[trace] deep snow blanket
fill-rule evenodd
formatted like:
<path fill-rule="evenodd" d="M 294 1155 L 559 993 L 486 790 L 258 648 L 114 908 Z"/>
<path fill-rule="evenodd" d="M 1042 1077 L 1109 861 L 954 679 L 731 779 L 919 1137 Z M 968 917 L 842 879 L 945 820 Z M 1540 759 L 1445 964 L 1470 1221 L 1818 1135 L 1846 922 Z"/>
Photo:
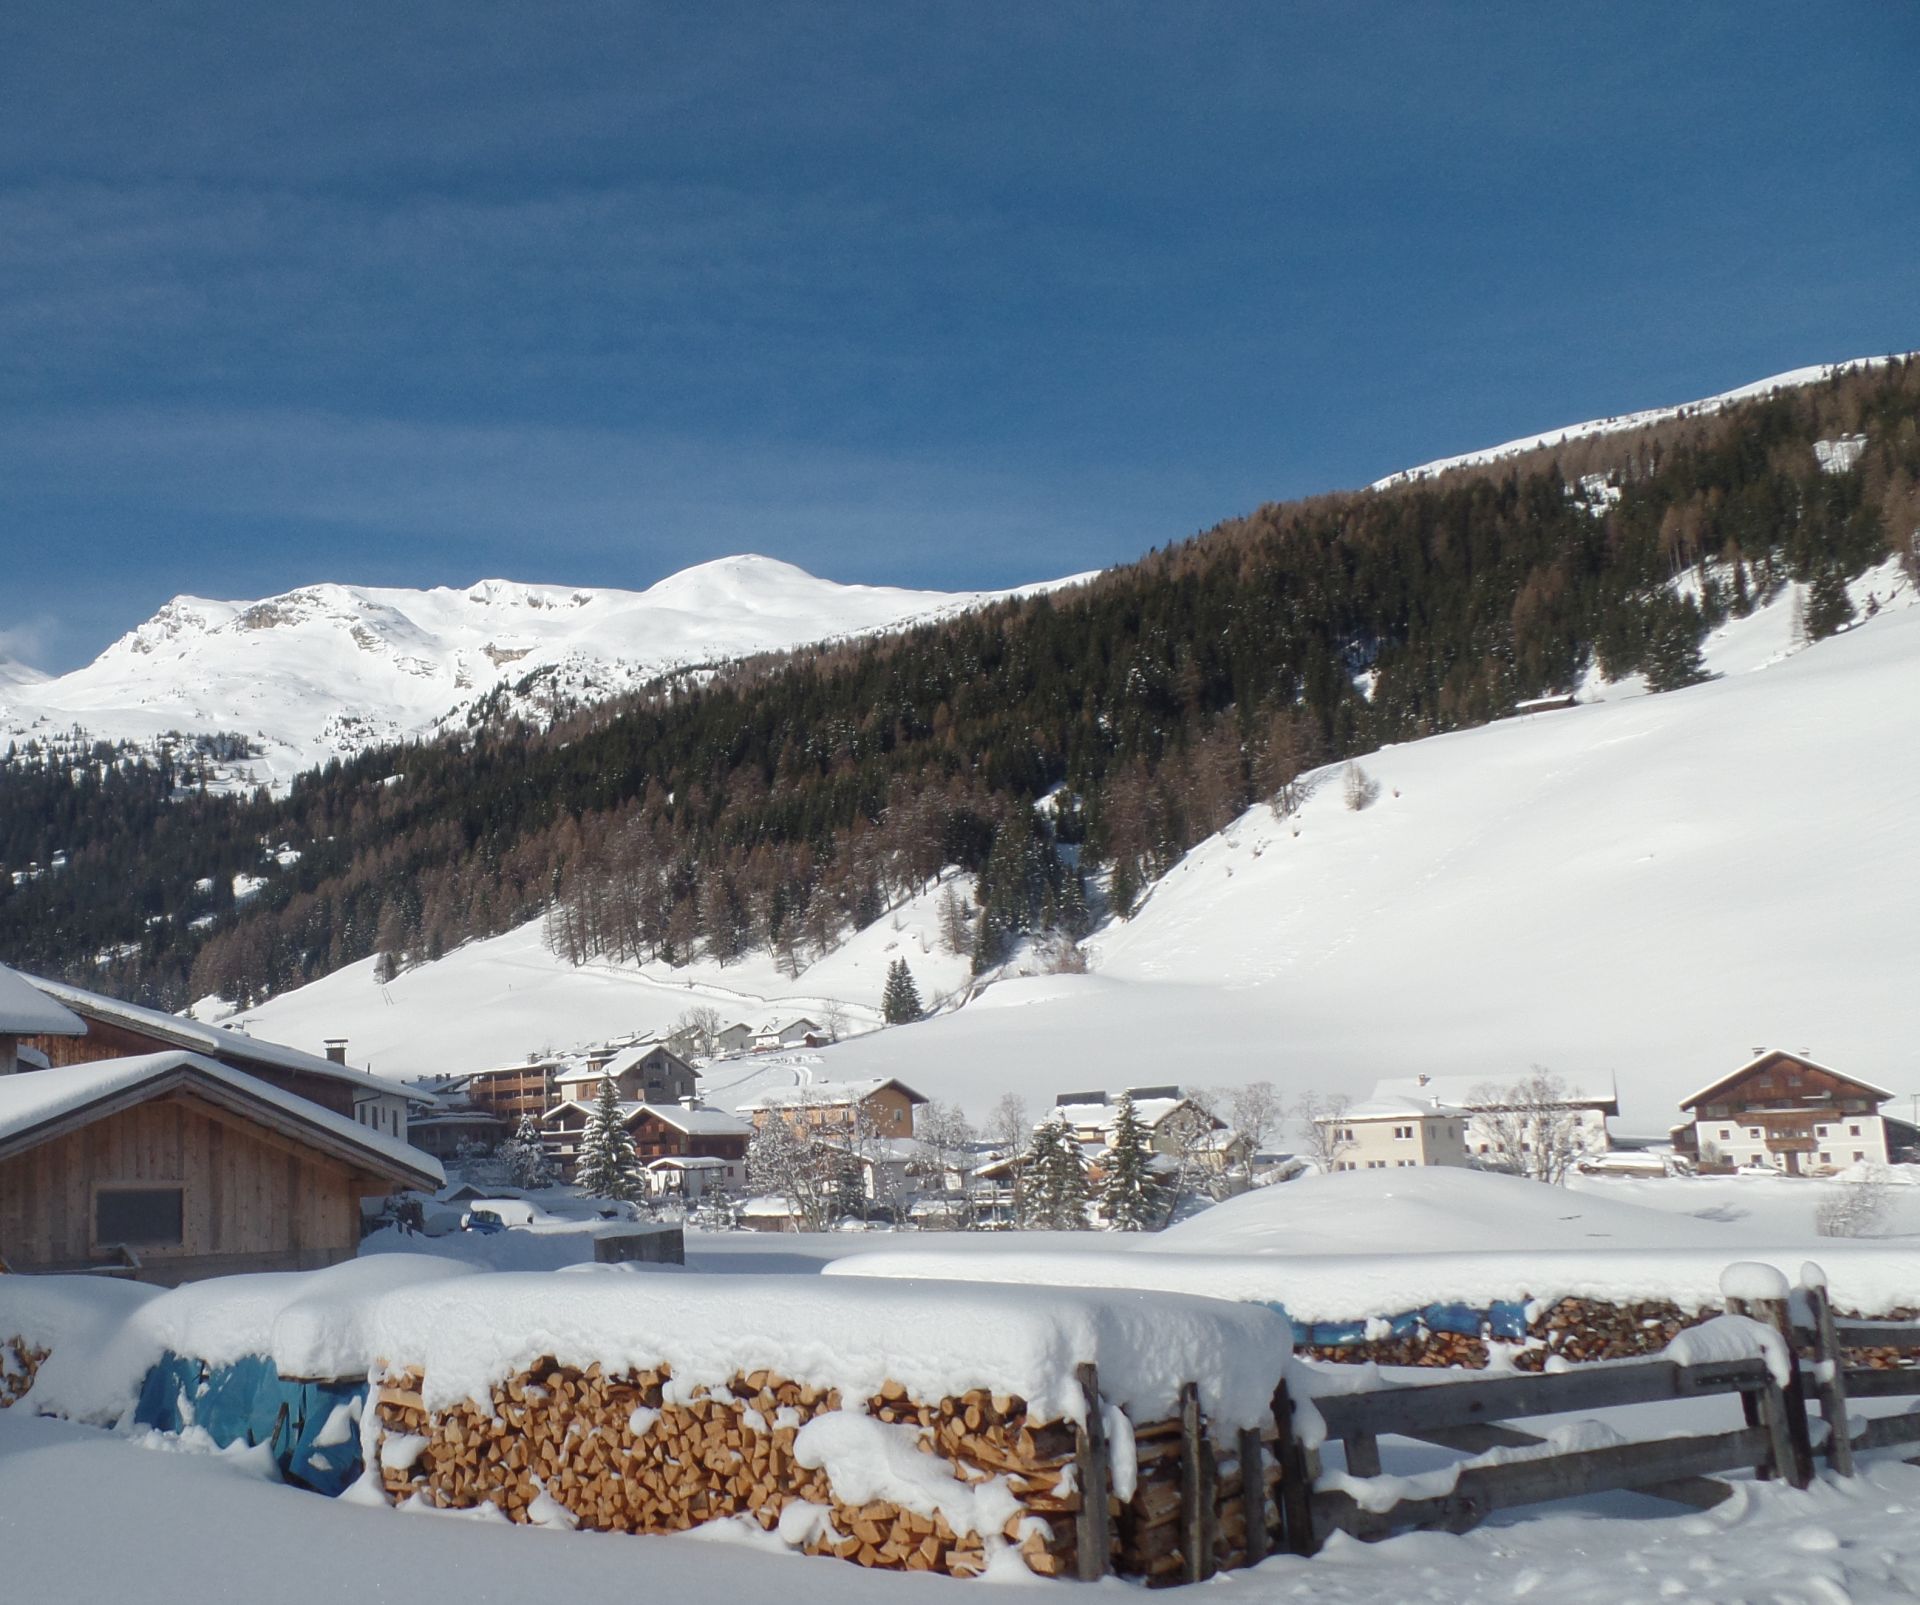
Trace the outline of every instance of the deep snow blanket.
<path fill-rule="evenodd" d="M 0 1330 L 50 1351 L 32 1387 L 37 1408 L 90 1421 L 115 1422 L 133 1408 L 148 1373 L 170 1353 L 219 1368 L 258 1357 L 287 1379 L 365 1379 L 378 1359 L 422 1369 L 428 1408 L 488 1397 L 493 1385 L 546 1357 L 564 1365 L 626 1371 L 666 1365 L 678 1378 L 719 1383 L 739 1373 L 765 1369 L 813 1385 L 864 1397 L 895 1381 L 920 1398 L 942 1398 L 978 1388 L 1020 1395 L 1037 1414 L 1077 1422 L 1084 1411 L 1074 1368 L 1093 1361 L 1106 1399 L 1141 1420 L 1173 1415 L 1183 1383 L 1197 1382 L 1207 1415 L 1223 1428 L 1261 1425 L 1293 1336 L 1284 1319 L 1265 1309 L 1188 1296 L 1091 1289 L 1034 1290 L 933 1281 L 908 1290 L 892 1282 L 768 1276 L 679 1276 L 620 1266 L 584 1266 L 553 1273 L 490 1273 L 433 1256 L 381 1255 L 320 1271 L 220 1278 L 165 1291 L 76 1277 L 0 1277 Z"/>
<path fill-rule="evenodd" d="M 1741 1245 L 1734 1248 L 1505 1250 L 1477 1252 L 1316 1256 L 1159 1253 L 1149 1248 L 1103 1252 L 1013 1249 L 960 1256 L 909 1250 L 852 1256 L 824 1267 L 831 1280 L 913 1280 L 971 1278 L 1003 1284 L 1177 1291 L 1282 1308 L 1296 1326 L 1341 1326 L 1408 1318 L 1432 1310 L 1445 1331 L 1446 1312 L 1499 1312 L 1501 1326 L 1513 1328 L 1515 1309 L 1571 1299 L 1617 1307 L 1662 1300 L 1692 1315 L 1722 1307 L 1721 1276 L 1734 1259 L 1771 1264 L 1791 1281 L 1809 1254 L 1804 1245 L 1776 1252 Z M 1920 1305 L 1920 1252 L 1833 1241 L 1818 1250 L 1835 1307 L 1869 1317 Z"/>

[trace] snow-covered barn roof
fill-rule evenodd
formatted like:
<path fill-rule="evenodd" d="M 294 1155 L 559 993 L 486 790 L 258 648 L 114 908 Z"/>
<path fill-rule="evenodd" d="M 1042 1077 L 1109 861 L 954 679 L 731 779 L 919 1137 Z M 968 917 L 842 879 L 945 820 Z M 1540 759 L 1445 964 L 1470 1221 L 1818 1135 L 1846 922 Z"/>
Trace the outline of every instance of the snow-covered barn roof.
<path fill-rule="evenodd" d="M 597 1066 L 585 1061 L 571 1065 L 555 1074 L 556 1084 L 596 1083 L 607 1077 L 617 1078 L 635 1067 L 656 1051 L 664 1051 L 676 1059 L 682 1058 L 659 1036 L 650 1036 L 640 1041 L 627 1045 Z M 697 1077 L 701 1072 L 692 1070 Z"/>
<path fill-rule="evenodd" d="M 1047 1120 L 1061 1121 L 1074 1128 L 1111 1132 L 1118 1117 L 1120 1094 L 1085 1101 L 1059 1102 L 1043 1116 L 1042 1124 Z M 1128 1089 L 1136 1116 L 1150 1131 L 1183 1107 L 1199 1107 L 1177 1088 Z"/>
<path fill-rule="evenodd" d="M 646 1103 L 635 1107 L 635 1115 L 644 1110 L 668 1125 L 689 1135 L 712 1135 L 751 1136 L 753 1128 L 724 1111 L 701 1108 L 690 1109 L 683 1105 Z"/>
<path fill-rule="evenodd" d="M 79 1125 L 179 1087 L 240 1110 L 269 1125 L 294 1131 L 311 1145 L 411 1187 L 432 1191 L 446 1183 L 440 1162 L 409 1145 L 206 1056 L 175 1050 L 169 1052 L 92 1062 L 0 1078 L 0 1158 L 30 1148 Z"/>
<path fill-rule="evenodd" d="M 1507 1080 L 1491 1076 L 1441 1075 L 1390 1078 L 1376 1082 L 1370 1100 L 1400 1099 L 1421 1102 L 1434 1100 L 1467 1111 L 1493 1106 L 1490 1100 L 1481 1096 L 1484 1092 L 1504 1093 L 1518 1077 Z M 1618 1115 L 1618 1098 L 1614 1077 L 1609 1071 L 1586 1074 L 1553 1074 L 1550 1079 L 1558 1083 L 1566 1103 L 1578 1107 L 1596 1109 L 1610 1116 Z"/>
<path fill-rule="evenodd" d="M 1465 1117 L 1470 1111 L 1435 1099 L 1395 1097 L 1376 1097 L 1322 1117 L 1320 1123 L 1335 1124 L 1418 1118 L 1435 1118 Z"/>
<path fill-rule="evenodd" d="M 851 1106 L 888 1087 L 898 1088 L 913 1104 L 925 1104 L 929 1099 L 896 1079 L 884 1077 L 845 1081 L 822 1081 L 766 1091 L 736 1106 L 737 1111 Z"/>
<path fill-rule="evenodd" d="M 0 1034 L 82 1036 L 87 1029 L 84 1020 L 17 972 L 0 964 Z"/>
<path fill-rule="evenodd" d="M 1893 1092 L 1813 1060 L 1806 1055 L 1778 1049 L 1765 1049 L 1756 1054 L 1752 1059 L 1681 1101 L 1680 1108 L 1691 1108 L 1774 1058 L 1788 1058 L 1807 1067 L 1844 1081 L 1884 1100 L 1896 1096 Z"/>
<path fill-rule="evenodd" d="M 38 990 L 83 1018 L 120 1025 L 192 1053 L 239 1059 L 263 1066 L 342 1081 L 376 1093 L 408 1098 L 413 1092 L 406 1084 L 236 1030 L 116 999 L 64 983 L 33 976 L 23 976 Z"/>

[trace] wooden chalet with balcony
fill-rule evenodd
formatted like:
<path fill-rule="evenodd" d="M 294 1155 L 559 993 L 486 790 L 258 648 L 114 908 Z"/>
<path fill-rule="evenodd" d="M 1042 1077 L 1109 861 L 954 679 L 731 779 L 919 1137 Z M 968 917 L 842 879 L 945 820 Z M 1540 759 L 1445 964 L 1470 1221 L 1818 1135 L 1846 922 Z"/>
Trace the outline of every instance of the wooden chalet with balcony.
<path fill-rule="evenodd" d="M 1818 1063 L 1804 1055 L 1763 1049 L 1750 1061 L 1684 1100 L 1681 1106 L 1693 1119 L 1676 1130 L 1679 1149 L 1695 1157 L 1702 1172 L 1763 1168 L 1795 1175 L 1829 1174 L 1859 1163 L 1887 1163 L 1889 1156 L 1886 1125 L 1880 1109 L 1893 1095 L 1890 1091 Z"/>

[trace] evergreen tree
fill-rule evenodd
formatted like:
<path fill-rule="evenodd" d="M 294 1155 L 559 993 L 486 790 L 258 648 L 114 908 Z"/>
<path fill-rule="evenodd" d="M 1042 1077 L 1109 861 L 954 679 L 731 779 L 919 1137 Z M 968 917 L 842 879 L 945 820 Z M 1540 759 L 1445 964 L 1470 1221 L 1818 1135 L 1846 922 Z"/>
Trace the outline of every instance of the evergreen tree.
<path fill-rule="evenodd" d="M 909 1023 L 922 1018 L 924 1011 L 914 980 L 904 959 L 895 959 L 889 967 L 883 995 L 882 1008 L 884 1021 L 890 1025 Z"/>
<path fill-rule="evenodd" d="M 575 1182 L 580 1191 L 590 1196 L 619 1200 L 632 1200 L 639 1196 L 638 1163 L 624 1122 L 617 1091 L 611 1078 L 603 1079 L 599 1096 L 583 1130 L 576 1165 Z"/>
<path fill-rule="evenodd" d="M 1135 1232 L 1151 1229 L 1161 1217 L 1159 1190 L 1150 1172 L 1151 1151 L 1147 1129 L 1138 1117 L 1131 1095 L 1123 1093 L 1116 1107 L 1114 1130 L 1107 1157 L 1107 1173 L 1101 1196 L 1102 1209 L 1112 1230 Z"/>
<path fill-rule="evenodd" d="M 531 1190 L 552 1186 L 554 1179 L 554 1167 L 544 1142 L 538 1117 L 527 1113 L 521 1119 L 512 1138 L 500 1146 L 497 1157 L 504 1166 L 510 1182 L 517 1187 Z"/>
<path fill-rule="evenodd" d="M 1698 683 L 1707 678 L 1701 648 L 1704 622 L 1691 602 L 1681 603 L 1664 596 L 1657 605 L 1649 631 L 1645 670 L 1650 690 L 1664 692 Z"/>
<path fill-rule="evenodd" d="M 1085 1230 L 1088 1189 L 1080 1154 L 1070 1131 L 1059 1120 L 1049 1119 L 1038 1127 L 1026 1160 L 1026 1181 L 1021 1193 L 1022 1224 L 1034 1229 Z"/>
<path fill-rule="evenodd" d="M 1853 622 L 1856 615 L 1848 593 L 1844 574 L 1834 565 L 1819 569 L 1808 590 L 1805 611 L 1806 636 L 1815 641 L 1831 636 Z"/>

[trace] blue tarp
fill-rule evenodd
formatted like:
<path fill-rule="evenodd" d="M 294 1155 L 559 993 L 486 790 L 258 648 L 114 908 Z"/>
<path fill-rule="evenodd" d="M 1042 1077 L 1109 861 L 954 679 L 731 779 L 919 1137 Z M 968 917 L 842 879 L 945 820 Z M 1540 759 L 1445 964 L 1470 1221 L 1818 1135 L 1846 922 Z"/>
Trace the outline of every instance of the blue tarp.
<path fill-rule="evenodd" d="M 268 1445 L 284 1477 L 329 1495 L 337 1494 L 359 1476 L 361 1463 L 358 1428 L 344 1418 L 331 1434 L 326 1431 L 337 1410 L 366 1399 L 366 1384 L 280 1378 L 271 1360 L 251 1355 L 229 1365 L 213 1367 L 169 1352 L 146 1374 L 135 1413 L 136 1423 L 173 1434 L 190 1425 L 201 1427 L 221 1448 L 236 1443 Z M 324 1445 L 316 1441 L 324 1435 L 341 1439 Z"/>
<path fill-rule="evenodd" d="M 1417 1335 L 1421 1330 L 1509 1341 L 1524 1341 L 1528 1335 L 1526 1301 L 1496 1301 L 1484 1311 L 1460 1303 L 1434 1304 L 1418 1310 L 1377 1319 L 1385 1324 L 1387 1339 L 1402 1339 Z M 1367 1320 L 1293 1324 L 1298 1342 L 1303 1345 L 1329 1348 L 1350 1347 L 1370 1341 L 1367 1331 L 1377 1323 Z M 1283 1304 L 1270 1301 L 1254 1301 L 1287 1317 Z"/>

